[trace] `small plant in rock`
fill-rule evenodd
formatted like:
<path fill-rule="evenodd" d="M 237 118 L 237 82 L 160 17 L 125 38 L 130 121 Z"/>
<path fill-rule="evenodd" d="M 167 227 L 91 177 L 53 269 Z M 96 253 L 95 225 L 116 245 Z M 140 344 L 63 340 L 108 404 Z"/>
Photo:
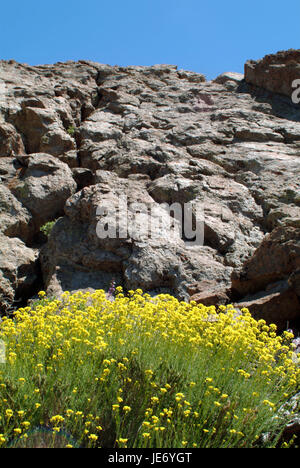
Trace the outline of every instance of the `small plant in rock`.
<path fill-rule="evenodd" d="M 40 228 L 40 231 L 47 237 L 49 237 L 54 226 L 56 222 L 57 221 L 49 221 Z"/>
<path fill-rule="evenodd" d="M 76 130 L 74 126 L 69 126 L 68 130 L 67 128 L 67 132 L 70 136 L 74 137 L 75 133 Z"/>

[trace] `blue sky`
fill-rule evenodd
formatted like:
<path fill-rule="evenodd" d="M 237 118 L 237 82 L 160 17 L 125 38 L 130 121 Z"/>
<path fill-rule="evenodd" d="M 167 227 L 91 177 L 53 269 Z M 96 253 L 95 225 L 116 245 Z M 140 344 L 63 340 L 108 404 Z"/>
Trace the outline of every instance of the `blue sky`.
<path fill-rule="evenodd" d="M 291 48 L 300 48 L 300 0 L 289 0 L 283 3 L 275 0 L 223 0 L 219 1 L 185 0 L 74 0 L 36 0 L 8 1 L 4 0 L 1 4 L 0 31 L 0 59 L 12 59 L 33 65 L 60 61 L 85 59 L 113 65 L 151 65 L 161 63 L 175 64 L 180 68 L 203 73 L 210 79 L 225 71 L 243 72 L 243 65 L 247 59 L 258 59 L 269 53 Z"/>

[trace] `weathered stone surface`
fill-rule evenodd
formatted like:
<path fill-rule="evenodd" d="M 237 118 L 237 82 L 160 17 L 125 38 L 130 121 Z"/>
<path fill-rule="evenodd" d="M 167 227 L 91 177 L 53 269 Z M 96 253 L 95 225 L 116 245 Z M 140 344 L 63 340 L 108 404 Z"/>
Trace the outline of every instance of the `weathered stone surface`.
<path fill-rule="evenodd" d="M 16 177 L 21 168 L 21 164 L 16 159 L 9 157 L 3 157 L 1 158 L 0 159 L 0 181 L 1 185 L 4 184 L 8 184 L 8 182 L 12 179 Z"/>
<path fill-rule="evenodd" d="M 66 201 L 65 216 L 59 220 L 41 256 L 46 288 L 53 291 L 108 287 L 112 277 L 130 289 L 138 286 L 149 291 L 169 291 L 181 298 L 189 298 L 188 286 L 196 282 L 211 281 L 218 285 L 214 293 L 231 287 L 230 275 L 234 269 L 233 290 L 241 300 L 245 294 L 263 293 L 274 281 L 288 279 L 298 267 L 296 262 L 300 203 L 300 108 L 292 103 L 288 91 L 280 88 L 283 77 L 291 77 L 298 66 L 288 62 L 291 55 L 298 60 L 298 51 L 280 54 L 246 66 L 246 76 L 228 72 L 207 83 L 202 75 L 177 69 L 170 64 L 151 67 L 116 67 L 83 61 L 33 67 L 15 62 L 0 61 L 0 80 L 5 83 L 5 92 L 0 95 L 0 177 L 6 204 L 1 213 L 1 232 L 9 236 L 16 236 L 29 244 L 32 237 L 31 224 L 36 234 L 41 224 L 63 214 L 63 207 Z M 107 203 L 114 208 L 120 194 L 127 194 L 132 202 L 142 201 L 161 210 L 160 203 L 192 203 L 194 219 L 198 209 L 203 212 L 204 246 L 189 248 L 183 235 L 170 240 L 163 226 L 157 239 L 138 239 L 132 232 L 127 239 L 99 240 L 96 234 L 97 219 L 96 208 Z M 193 293 L 212 298 L 211 290 L 205 288 Z M 156 215 L 146 214 L 141 219 L 145 225 Z M 290 288 L 296 295 L 297 283 Z M 278 229 L 282 229 L 282 236 L 277 239 Z M 171 219 L 164 213 L 164 223 Z M 289 232 L 295 238 L 285 239 Z"/>
<path fill-rule="evenodd" d="M 235 304 L 239 309 L 246 308 L 250 311 L 254 318 L 259 319 L 263 318 L 268 324 L 272 323 L 276 323 L 280 331 L 286 330 L 292 322 L 297 320 L 300 315 L 300 302 L 294 290 L 288 285 L 287 281 L 283 281 L 276 284 L 264 291 L 251 296 L 251 295 L 244 298 L 242 302 Z"/>
<path fill-rule="evenodd" d="M 223 305 L 229 302 L 229 298 L 228 291 L 225 287 L 221 288 L 217 282 L 205 280 L 188 286 L 188 292 L 190 295 L 190 301 L 195 301 L 196 303 L 200 303 L 207 306 L 216 305 Z"/>
<path fill-rule="evenodd" d="M 253 256 L 243 265 L 242 269 L 234 271 L 232 275 L 232 291 L 240 297 L 247 295 L 238 305 L 239 308 L 244 307 L 248 308 L 256 318 L 262 318 L 269 322 L 274 322 L 282 329 L 286 328 L 287 324 L 291 322 L 296 324 L 297 328 L 300 315 L 300 291 L 299 287 L 300 247 L 300 231 L 296 220 L 273 230 L 263 241 Z"/>
<path fill-rule="evenodd" d="M 15 128 L 11 124 L 7 123 L 0 123 L 0 158 L 3 157 L 13 156 L 24 153 L 25 150 L 21 136 L 17 133 Z"/>
<path fill-rule="evenodd" d="M 29 210 L 33 217 L 35 225 L 37 229 L 50 219 L 53 219 L 62 213 L 66 200 L 76 191 L 76 184 L 72 176 L 72 172 L 67 165 L 52 156 L 40 153 L 27 156 L 17 157 L 22 166 L 22 170 L 17 178 L 10 183 L 10 190 L 21 203 Z"/>
<path fill-rule="evenodd" d="M 281 226 L 272 231 L 263 241 L 253 256 L 245 263 L 240 271 L 234 271 L 232 275 L 232 289 L 241 296 L 264 290 L 269 284 L 283 279 L 287 279 L 294 271 L 300 268 L 300 229 L 289 226 Z"/>
<path fill-rule="evenodd" d="M 188 250 L 178 231 L 170 238 L 168 227 L 176 222 L 155 202 L 146 189 L 147 179 L 123 179 L 104 171 L 97 171 L 98 185 L 85 188 L 67 201 L 65 208 L 66 216 L 57 222 L 51 234 L 49 242 L 42 252 L 42 266 L 46 285 L 49 291 L 59 293 L 66 288 L 70 290 L 86 287 L 86 279 L 90 278 L 90 287 L 108 287 L 111 280 L 116 277 L 127 288 L 141 288 L 150 292 L 161 291 L 169 292 L 187 299 L 186 287 L 193 279 L 202 280 L 209 274 L 222 284 L 228 281 L 231 269 L 224 267 L 211 248 L 201 247 Z M 121 211 L 121 228 L 127 222 L 127 234 L 123 239 L 119 237 L 120 226 L 114 215 L 113 209 Z M 116 232 L 109 237 L 99 238 L 99 230 L 107 225 Z M 132 203 L 143 203 L 148 211 L 135 214 L 136 207 Z M 126 205 L 120 205 L 121 196 L 126 196 L 128 201 L 128 213 L 125 217 Z M 98 209 L 110 209 L 109 215 L 101 214 Z"/>
<path fill-rule="evenodd" d="M 291 97 L 293 90 L 292 85 L 293 81 L 299 79 L 300 73 L 300 49 L 297 50 L 291 49 L 287 51 L 282 51 L 272 55 L 266 55 L 263 59 L 256 61 L 251 60 L 245 63 L 245 81 L 256 86 L 264 88 L 275 93 L 280 93 L 285 95 Z"/>
<path fill-rule="evenodd" d="M 92 171 L 86 168 L 77 168 L 77 167 L 72 170 L 73 177 L 75 181 L 77 184 L 77 189 L 80 190 L 87 186 L 94 185 L 95 181 L 95 176 Z"/>
<path fill-rule="evenodd" d="M 290 276 L 288 282 L 291 287 L 295 292 L 298 297 L 300 297 L 300 269 L 296 269 Z"/>
<path fill-rule="evenodd" d="M 27 248 L 21 240 L 16 238 L 9 238 L 0 233 L 0 309 L 1 313 L 9 311 L 16 300 L 21 299 L 29 298 L 34 291 L 35 284 L 37 284 L 38 278 L 37 259 L 38 255 L 38 251 Z"/>
<path fill-rule="evenodd" d="M 222 85 L 229 82 L 239 83 L 244 79 L 244 75 L 239 73 L 230 72 L 227 72 L 223 73 L 216 78 L 215 78 L 214 82 Z"/>
<path fill-rule="evenodd" d="M 26 242 L 30 240 L 34 233 L 33 220 L 28 210 L 17 200 L 6 186 L 0 184 L 0 232 L 10 237 L 18 237 Z"/>

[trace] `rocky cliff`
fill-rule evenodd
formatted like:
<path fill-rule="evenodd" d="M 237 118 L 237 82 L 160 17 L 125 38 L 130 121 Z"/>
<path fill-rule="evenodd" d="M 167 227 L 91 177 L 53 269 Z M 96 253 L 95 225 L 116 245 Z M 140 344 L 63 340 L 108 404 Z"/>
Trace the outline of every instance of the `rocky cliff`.
<path fill-rule="evenodd" d="M 11 61 L 0 61 L 0 305 L 2 312 L 8 311 L 43 288 L 51 295 L 58 295 L 64 290 L 108 288 L 113 279 L 128 289 L 140 288 L 153 294 L 167 292 L 185 300 L 191 299 L 208 304 L 234 302 L 240 307 L 247 305 L 254 314 L 275 322 L 282 328 L 300 319 L 300 106 L 291 101 L 291 81 L 300 77 L 300 51 L 287 51 L 258 62 L 247 62 L 244 75 L 225 73 L 212 81 L 206 81 L 204 76 L 168 65 L 148 67 L 116 67 L 83 61 L 33 67 Z M 192 206 L 192 219 L 201 207 L 204 243 L 191 246 L 179 228 L 171 238 L 167 226 L 178 221 L 162 207 L 162 203 Z M 125 196 L 129 206 L 128 223 L 132 226 L 138 213 L 140 226 L 154 226 L 154 236 L 137 235 L 132 229 L 126 237 L 112 236 L 101 238 L 98 229 L 109 224 L 119 233 L 115 218 L 104 215 L 105 210 L 114 208 L 124 218 L 119 201 Z M 57 220 L 47 242 L 39 230 L 46 222 Z M 141 212 L 132 210 L 133 204 L 149 208 Z"/>

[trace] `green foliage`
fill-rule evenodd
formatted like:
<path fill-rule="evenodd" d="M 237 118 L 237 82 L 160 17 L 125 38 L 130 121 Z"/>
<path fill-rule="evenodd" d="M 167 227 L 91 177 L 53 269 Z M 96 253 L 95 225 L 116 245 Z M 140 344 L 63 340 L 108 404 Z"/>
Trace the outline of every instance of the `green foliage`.
<path fill-rule="evenodd" d="M 75 134 L 76 129 L 75 128 L 74 126 L 70 126 L 67 130 L 67 133 L 71 136 L 73 137 Z"/>
<path fill-rule="evenodd" d="M 49 237 L 54 226 L 56 222 L 57 221 L 51 221 L 49 222 L 48 222 L 40 228 L 40 230 L 45 236 Z"/>

